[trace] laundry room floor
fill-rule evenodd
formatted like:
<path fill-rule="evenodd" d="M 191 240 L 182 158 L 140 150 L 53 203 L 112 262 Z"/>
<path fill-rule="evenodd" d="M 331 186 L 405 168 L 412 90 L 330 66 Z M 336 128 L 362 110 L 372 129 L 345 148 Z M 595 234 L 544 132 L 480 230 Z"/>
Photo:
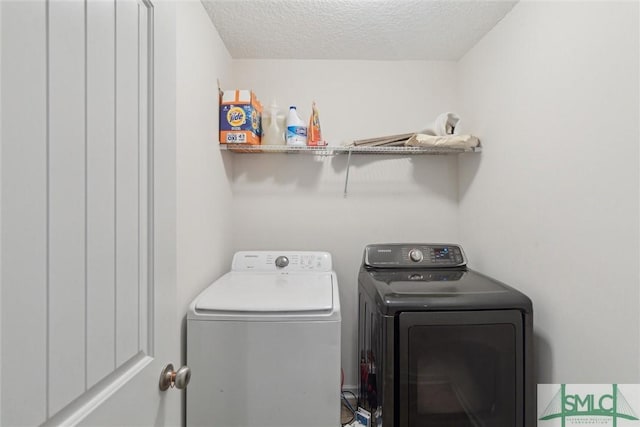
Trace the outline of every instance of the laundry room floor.
<path fill-rule="evenodd" d="M 343 424 L 353 421 L 354 416 L 351 411 L 347 408 L 342 400 L 341 401 L 341 425 L 345 425 Z M 352 398 L 348 398 L 349 402 L 355 410 L 357 404 L 356 400 Z"/>

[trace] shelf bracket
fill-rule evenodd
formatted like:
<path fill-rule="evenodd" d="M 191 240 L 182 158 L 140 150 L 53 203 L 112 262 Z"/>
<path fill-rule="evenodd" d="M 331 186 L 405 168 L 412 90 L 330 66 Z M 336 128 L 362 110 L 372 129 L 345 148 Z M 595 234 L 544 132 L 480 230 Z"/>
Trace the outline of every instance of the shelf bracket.
<path fill-rule="evenodd" d="M 346 169 L 345 181 L 343 197 L 345 198 L 347 197 L 347 193 L 350 168 L 350 163 L 352 152 L 350 148 L 348 152 L 348 153 Z"/>

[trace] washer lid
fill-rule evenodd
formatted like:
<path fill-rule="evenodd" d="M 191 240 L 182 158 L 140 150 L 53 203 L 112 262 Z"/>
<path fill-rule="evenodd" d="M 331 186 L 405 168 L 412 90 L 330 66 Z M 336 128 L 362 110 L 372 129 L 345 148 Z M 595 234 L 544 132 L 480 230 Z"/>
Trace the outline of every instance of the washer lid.
<path fill-rule="evenodd" d="M 264 313 L 301 312 L 325 312 L 333 310 L 333 280 L 331 272 L 315 273 L 280 273 L 236 272 L 232 271 L 223 276 L 202 293 L 195 305 L 196 310 L 202 311 L 225 312 Z"/>

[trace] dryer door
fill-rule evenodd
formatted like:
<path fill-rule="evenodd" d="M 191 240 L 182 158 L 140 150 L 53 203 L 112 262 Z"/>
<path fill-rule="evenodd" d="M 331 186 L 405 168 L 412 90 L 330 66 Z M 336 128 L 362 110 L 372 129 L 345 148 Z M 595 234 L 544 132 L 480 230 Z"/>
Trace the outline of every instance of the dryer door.
<path fill-rule="evenodd" d="M 461 427 L 490 426 L 507 426 L 522 427 L 524 422 L 524 389 L 523 330 L 521 312 L 514 310 L 498 311 L 432 312 L 412 312 L 399 314 L 399 418 L 401 427 L 417 426 L 434 427 L 456 426 Z"/>

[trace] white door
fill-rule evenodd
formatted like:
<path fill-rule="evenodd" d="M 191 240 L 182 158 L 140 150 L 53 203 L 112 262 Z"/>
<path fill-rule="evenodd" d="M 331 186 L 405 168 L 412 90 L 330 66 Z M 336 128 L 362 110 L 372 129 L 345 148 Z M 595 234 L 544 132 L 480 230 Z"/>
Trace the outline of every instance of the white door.
<path fill-rule="evenodd" d="M 175 25 L 171 3 L 142 0 L 4 0 L 0 3 L 1 193 L 0 201 L 1 241 L 0 425 L 163 425 L 180 423 L 180 391 L 160 392 L 157 381 L 165 364 L 178 361 L 178 318 L 175 307 Z"/>

